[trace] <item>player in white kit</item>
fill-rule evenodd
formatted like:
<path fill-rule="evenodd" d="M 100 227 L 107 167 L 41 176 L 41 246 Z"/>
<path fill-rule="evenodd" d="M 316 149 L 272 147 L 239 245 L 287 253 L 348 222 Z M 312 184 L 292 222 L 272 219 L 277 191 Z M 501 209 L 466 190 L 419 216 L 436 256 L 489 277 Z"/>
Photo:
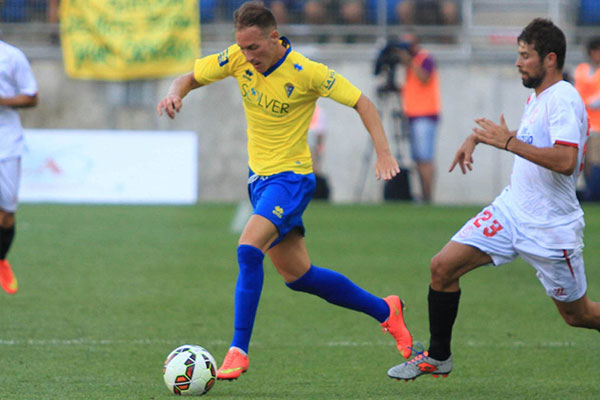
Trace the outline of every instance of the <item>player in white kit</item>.
<path fill-rule="evenodd" d="M 566 42 L 563 32 L 547 19 L 534 19 L 523 31 L 518 39 L 518 57 L 516 63 L 525 87 L 535 89 L 527 101 L 518 132 L 510 132 L 502 115 L 499 125 L 485 118 L 476 119 L 476 127 L 459 149 L 450 167 L 451 172 L 457 164 L 464 173 L 472 169 L 472 154 L 477 144 L 482 143 L 516 154 L 510 183 L 492 203 L 464 225 L 431 261 L 431 280 L 428 297 L 430 330 L 430 346 L 428 351 L 420 352 L 412 359 L 389 369 L 388 376 L 395 379 L 410 380 L 424 374 L 448 376 L 454 366 L 450 347 L 453 325 L 457 315 L 460 295 L 459 278 L 475 268 L 490 264 L 497 266 L 507 263 L 519 256 L 536 269 L 538 278 L 555 304 L 560 314 L 569 325 L 600 330 L 600 303 L 590 301 L 586 294 L 587 287 L 582 250 L 584 225 L 583 212 L 576 197 L 576 182 L 582 168 L 585 145 L 589 133 L 587 116 L 584 104 L 575 88 L 561 77 L 566 53 Z"/>
<path fill-rule="evenodd" d="M 17 281 L 6 258 L 15 234 L 15 215 L 18 205 L 18 192 L 20 180 L 20 170 L 21 156 L 24 148 L 23 129 L 17 108 L 36 106 L 38 101 L 37 90 L 37 84 L 29 63 L 22 51 L 0 40 L 0 285 L 7 293 L 12 294 L 16 293 L 18 289 Z"/>

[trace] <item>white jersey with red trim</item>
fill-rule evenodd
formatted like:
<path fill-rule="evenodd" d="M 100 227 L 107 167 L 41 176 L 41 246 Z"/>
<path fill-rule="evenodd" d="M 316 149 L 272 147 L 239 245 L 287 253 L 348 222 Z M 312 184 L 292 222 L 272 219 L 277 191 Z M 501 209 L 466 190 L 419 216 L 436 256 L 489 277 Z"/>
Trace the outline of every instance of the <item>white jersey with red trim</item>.
<path fill-rule="evenodd" d="M 588 134 L 588 120 L 584 104 L 579 94 L 571 84 L 562 80 L 546 89 L 538 96 L 534 93 L 528 98 L 516 138 L 537 147 L 550 147 L 558 143 L 578 148 L 578 163 L 576 169 L 569 177 L 538 165 L 519 156 L 515 156 L 510 183 L 494 201 L 494 204 L 513 217 L 522 232 L 535 239 L 544 247 L 558 249 L 575 249 L 583 246 L 583 213 L 576 195 L 576 186 L 582 163 L 585 144 Z"/>
<path fill-rule="evenodd" d="M 5 98 L 14 97 L 21 94 L 33 96 L 38 92 L 37 84 L 29 63 L 23 52 L 19 49 L 0 40 L 0 97 Z M 20 116 L 16 108 L 4 106 L 0 106 L 0 159 L 15 157 L 21 155 L 24 148 L 23 129 L 21 123 Z"/>

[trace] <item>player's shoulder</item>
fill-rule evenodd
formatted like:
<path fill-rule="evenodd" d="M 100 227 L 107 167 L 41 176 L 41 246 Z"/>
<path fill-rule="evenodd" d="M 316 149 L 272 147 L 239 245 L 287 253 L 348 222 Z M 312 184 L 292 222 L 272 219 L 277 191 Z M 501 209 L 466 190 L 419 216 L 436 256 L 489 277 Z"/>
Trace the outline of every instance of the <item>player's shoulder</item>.
<path fill-rule="evenodd" d="M 579 113 L 585 112 L 585 107 L 580 95 L 576 89 L 570 82 L 562 80 L 558 82 L 549 89 L 551 89 L 547 101 L 551 109 L 571 108 L 572 109 Z"/>
<path fill-rule="evenodd" d="M 553 91 L 554 97 L 559 98 L 563 98 L 569 100 L 576 100 L 581 99 L 579 93 L 573 85 L 567 81 L 563 80 L 554 85 Z"/>
<path fill-rule="evenodd" d="M 237 63 L 241 60 L 245 61 L 245 59 L 238 44 L 233 43 L 229 46 L 217 54 L 217 60 L 220 66 L 223 66 L 229 63 Z"/>
<path fill-rule="evenodd" d="M 0 41 L 0 60 L 5 68 L 6 67 L 10 66 L 10 68 L 19 70 L 31 68 L 28 60 L 24 52 L 20 49 L 15 46 L 9 44 L 5 42 Z"/>
<path fill-rule="evenodd" d="M 1 48 L 3 54 L 10 56 L 17 56 L 25 59 L 25 55 L 22 50 L 10 44 L 0 40 L 0 50 Z"/>
<path fill-rule="evenodd" d="M 321 63 L 311 59 L 299 52 L 292 50 L 289 54 L 287 60 L 288 69 L 289 67 L 300 74 L 296 74 L 298 78 L 303 78 L 311 82 L 314 79 L 324 79 L 328 71 L 328 67 Z"/>

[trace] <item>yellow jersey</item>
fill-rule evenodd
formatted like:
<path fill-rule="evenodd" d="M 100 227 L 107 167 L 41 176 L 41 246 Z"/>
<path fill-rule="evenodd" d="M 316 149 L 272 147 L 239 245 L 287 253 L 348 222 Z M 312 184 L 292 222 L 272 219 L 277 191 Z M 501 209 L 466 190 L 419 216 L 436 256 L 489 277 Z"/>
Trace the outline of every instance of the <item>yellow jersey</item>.
<path fill-rule="evenodd" d="M 288 49 L 282 59 L 264 73 L 257 72 L 251 64 L 247 62 L 238 45 L 234 44 L 220 53 L 207 56 L 196 60 L 194 67 L 194 79 L 203 86 L 232 75 L 236 78 L 242 95 L 247 124 L 249 166 L 257 175 L 266 176 L 286 171 L 291 171 L 301 174 L 312 173 L 312 162 L 307 139 L 307 134 L 317 99 L 321 97 L 329 97 L 342 104 L 354 107 L 361 95 L 361 91 L 353 85 L 348 80 L 325 65 L 311 60 L 291 49 L 291 43 L 283 36 L 280 43 Z"/>

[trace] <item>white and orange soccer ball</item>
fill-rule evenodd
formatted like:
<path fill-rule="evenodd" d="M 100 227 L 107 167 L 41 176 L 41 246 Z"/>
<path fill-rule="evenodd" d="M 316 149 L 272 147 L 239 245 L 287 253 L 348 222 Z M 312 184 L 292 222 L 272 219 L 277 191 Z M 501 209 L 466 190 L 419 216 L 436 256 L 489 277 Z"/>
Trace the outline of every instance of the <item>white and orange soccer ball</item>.
<path fill-rule="evenodd" d="M 163 373 L 164 382 L 169 390 L 176 395 L 192 395 L 199 396 L 207 393 L 212 387 L 216 380 L 216 363 L 214 358 L 209 351 L 202 347 L 197 345 L 183 345 L 172 351 L 168 356 L 164 364 Z"/>

